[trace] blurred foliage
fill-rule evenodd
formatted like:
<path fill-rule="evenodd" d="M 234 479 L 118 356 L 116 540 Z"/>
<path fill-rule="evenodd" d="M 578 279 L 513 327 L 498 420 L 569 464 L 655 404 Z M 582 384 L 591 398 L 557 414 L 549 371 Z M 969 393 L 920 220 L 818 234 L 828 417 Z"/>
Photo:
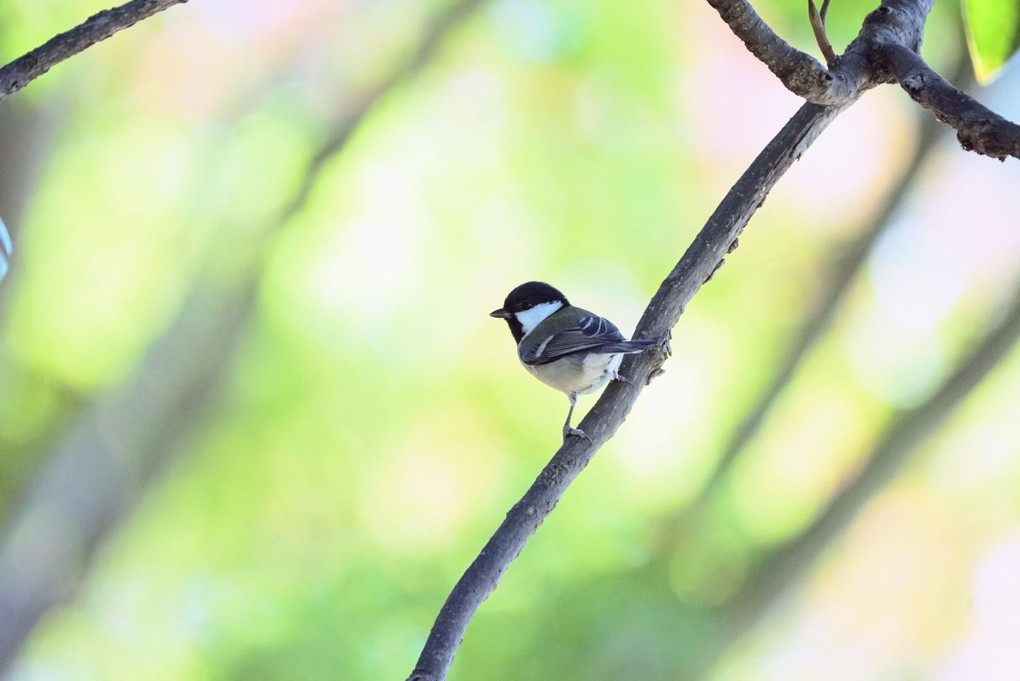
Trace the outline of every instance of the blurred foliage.
<path fill-rule="evenodd" d="M 174 455 L 84 571 L 82 589 L 43 618 L 11 673 L 12 679 L 404 679 L 450 586 L 557 446 L 565 400 L 520 371 L 507 330 L 485 316 L 517 282 L 541 277 L 627 328 L 732 182 L 799 104 L 735 39 L 705 2 L 498 0 L 454 29 L 425 71 L 391 91 L 314 181 L 306 205 L 281 225 L 279 215 L 306 182 L 305 167 L 342 118 L 409 53 L 435 3 L 217 0 L 177 6 L 77 56 L 4 104 L 0 116 L 49 121 L 13 167 L 32 183 L 0 205 L 18 245 L 0 295 L 0 518 L 8 524 L 57 445 L 92 403 L 146 378 L 146 351 L 192 311 L 195 290 L 220 300 L 255 272 L 258 298 L 223 383 L 190 421 L 165 424 Z M 1020 565 L 1020 431 L 1015 419 L 1020 356 L 1012 355 L 855 521 L 777 606 L 746 618 L 738 600 L 756 587 L 746 581 L 763 553 L 799 535 L 860 469 L 883 429 L 933 392 L 1006 307 L 1016 285 L 1020 246 L 1013 203 L 1018 169 L 962 153 L 948 137 L 900 207 L 837 318 L 721 488 L 688 526 L 676 526 L 744 412 L 753 404 L 846 245 L 860 233 L 914 149 L 919 111 L 901 92 L 881 87 L 843 115 L 775 189 L 725 266 L 696 298 L 673 334 L 674 356 L 615 438 L 571 489 L 470 626 L 451 679 L 762 679 L 1011 678 L 986 660 L 1020 661 L 1001 636 L 1017 623 L 1015 571 Z M 3 57 L 12 58 L 105 6 L 100 1 L 1 0 Z M 943 69 L 965 49 L 954 8 L 936 2 L 924 50 Z M 815 50 L 803 3 L 761 1 L 754 5 L 791 43 Z M 874 2 L 834 2 L 828 16 L 830 38 L 840 52 Z M 1020 103 L 1006 86 L 979 96 L 1015 119 Z M 5 141 L 30 135 L 6 118 Z"/>
<path fill-rule="evenodd" d="M 962 0 L 968 46 L 979 82 L 988 83 L 1005 63 L 1020 47 L 1020 4 L 1012 0 Z"/>

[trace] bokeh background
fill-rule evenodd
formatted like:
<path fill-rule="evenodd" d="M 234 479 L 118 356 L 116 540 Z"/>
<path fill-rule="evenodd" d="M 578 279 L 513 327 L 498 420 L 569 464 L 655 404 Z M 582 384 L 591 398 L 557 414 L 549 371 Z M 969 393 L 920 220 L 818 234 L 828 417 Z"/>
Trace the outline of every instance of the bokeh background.
<path fill-rule="evenodd" d="M 506 326 L 486 316 L 518 282 L 543 278 L 630 331 L 651 295 L 732 183 L 799 104 L 701 1 L 454 0 L 454 4 L 403 0 L 192 0 L 73 57 L 0 106 L 0 209 L 17 245 L 0 297 L 0 657 L 12 680 L 405 679 L 448 589 L 557 447 L 566 400 L 520 370 Z M 1013 348 L 1018 322 L 1018 166 L 965 153 L 896 88 L 878 88 L 838 119 L 773 192 L 724 266 L 694 300 L 673 333 L 674 358 L 530 543 L 468 628 L 451 680 L 1015 679 L 1020 665 L 1020 355 Z M 6 62 L 106 6 L 101 0 L 1 0 L 0 51 Z M 923 54 L 943 74 L 967 85 L 969 68 L 956 4 L 936 2 Z M 789 41 L 815 51 L 802 2 L 762 0 L 754 5 Z M 852 38 L 872 2 L 841 0 L 830 9 L 830 35 L 838 50 Z M 1020 115 L 1015 76 L 1008 71 L 976 96 L 1015 121 Z"/>

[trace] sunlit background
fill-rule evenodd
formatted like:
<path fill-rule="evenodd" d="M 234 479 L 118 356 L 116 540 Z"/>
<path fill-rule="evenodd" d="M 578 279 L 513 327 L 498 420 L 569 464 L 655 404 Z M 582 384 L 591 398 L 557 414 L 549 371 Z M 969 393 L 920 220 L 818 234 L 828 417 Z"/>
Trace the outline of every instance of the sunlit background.
<path fill-rule="evenodd" d="M 0 105 L 0 212 L 15 238 L 15 254 L 0 290 L 0 641 L 9 680 L 405 679 L 450 587 L 557 447 L 567 401 L 520 370 L 506 325 L 486 316 L 516 283 L 541 278 L 630 331 L 657 287 L 733 182 L 799 105 L 702 1 L 481 0 L 448 15 L 449 4 L 391 0 L 191 0 L 139 24 L 61 65 Z M 1017 166 L 965 153 L 894 87 L 872 91 L 833 124 L 773 192 L 724 266 L 693 301 L 673 333 L 674 358 L 526 548 L 467 631 L 451 680 L 1014 680 L 1020 665 L 1020 357 L 1007 338 L 989 373 L 969 360 L 1016 311 L 1020 234 Z M 7 62 L 107 6 L 104 0 L 1 0 L 0 51 Z M 824 307 L 832 316 L 745 445 L 730 444 L 812 318 Z M 956 4 L 938 2 L 923 54 L 945 75 L 967 72 Z M 799 48 L 815 51 L 802 2 L 759 0 L 758 11 Z M 838 50 L 852 38 L 873 2 L 841 0 L 830 9 L 830 35 Z M 976 96 L 1012 119 L 1020 118 L 1016 78 L 1008 72 Z"/>

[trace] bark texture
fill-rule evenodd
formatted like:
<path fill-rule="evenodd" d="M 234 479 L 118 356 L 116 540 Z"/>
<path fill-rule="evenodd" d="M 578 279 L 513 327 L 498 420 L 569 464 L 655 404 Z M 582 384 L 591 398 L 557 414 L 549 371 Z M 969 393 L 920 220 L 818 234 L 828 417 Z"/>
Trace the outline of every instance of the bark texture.
<path fill-rule="evenodd" d="M 133 0 L 120 6 L 99 12 L 81 24 L 54 37 L 41 46 L 0 68 L 0 101 L 19 90 L 57 64 L 124 29 L 171 6 L 182 3 L 188 0 Z"/>

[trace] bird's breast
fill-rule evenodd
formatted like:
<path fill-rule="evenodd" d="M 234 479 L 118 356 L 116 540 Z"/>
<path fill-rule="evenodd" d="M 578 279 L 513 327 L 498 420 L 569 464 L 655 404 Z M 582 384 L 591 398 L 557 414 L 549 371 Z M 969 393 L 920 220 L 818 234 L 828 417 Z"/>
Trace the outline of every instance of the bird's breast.
<path fill-rule="evenodd" d="M 622 354 L 590 354 L 578 353 L 546 364 L 536 365 L 523 364 L 527 370 L 544 383 L 564 393 L 584 394 L 596 391 L 615 376 L 622 360 Z"/>

